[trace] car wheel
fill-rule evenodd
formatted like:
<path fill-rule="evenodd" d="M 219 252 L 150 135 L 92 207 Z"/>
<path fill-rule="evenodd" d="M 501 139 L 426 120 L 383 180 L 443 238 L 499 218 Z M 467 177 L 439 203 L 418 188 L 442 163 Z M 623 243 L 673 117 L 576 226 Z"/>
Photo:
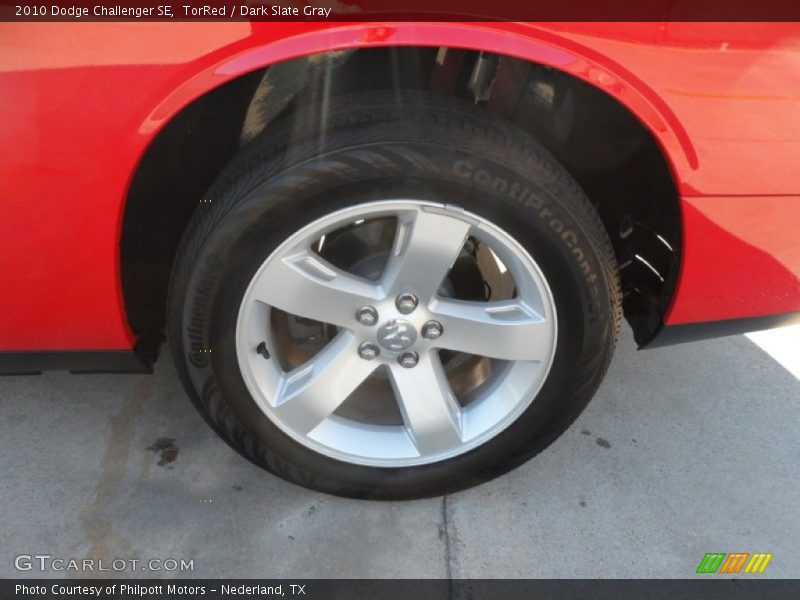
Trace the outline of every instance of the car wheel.
<path fill-rule="evenodd" d="M 467 104 L 427 94 L 370 93 L 333 102 L 322 115 L 306 110 L 270 128 L 236 157 L 207 194 L 187 230 L 176 259 L 170 295 L 170 341 L 180 376 L 203 417 L 232 447 L 257 464 L 292 482 L 334 494 L 365 498 L 412 498 L 443 494 L 486 481 L 517 466 L 550 444 L 577 416 L 601 382 L 616 343 L 620 316 L 619 277 L 608 237 L 596 211 L 568 173 L 529 135 Z"/>

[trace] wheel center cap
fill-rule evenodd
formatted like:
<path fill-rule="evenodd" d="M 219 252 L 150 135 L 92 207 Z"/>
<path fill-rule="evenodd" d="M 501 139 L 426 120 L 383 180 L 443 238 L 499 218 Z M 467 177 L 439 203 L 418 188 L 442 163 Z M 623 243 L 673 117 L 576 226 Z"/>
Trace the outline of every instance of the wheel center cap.
<path fill-rule="evenodd" d="M 387 350 L 398 352 L 409 349 L 417 339 L 417 332 L 413 325 L 409 322 L 403 319 L 392 319 L 383 324 L 378 330 L 377 334 L 377 338 L 380 345 Z"/>

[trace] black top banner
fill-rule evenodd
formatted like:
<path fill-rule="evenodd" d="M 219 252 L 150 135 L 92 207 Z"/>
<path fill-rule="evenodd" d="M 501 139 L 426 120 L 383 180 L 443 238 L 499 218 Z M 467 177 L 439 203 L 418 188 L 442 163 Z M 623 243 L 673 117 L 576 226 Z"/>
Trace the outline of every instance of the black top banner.
<path fill-rule="evenodd" d="M 223 21 L 267 21 L 274 22 L 307 21 L 345 22 L 350 21 L 521 21 L 529 22 L 564 21 L 800 21 L 800 0 L 561 0 L 554 2 L 515 0 L 347 0 L 181 0 L 171 4 L 169 0 L 0 0 L 0 20 L 9 21 Z"/>

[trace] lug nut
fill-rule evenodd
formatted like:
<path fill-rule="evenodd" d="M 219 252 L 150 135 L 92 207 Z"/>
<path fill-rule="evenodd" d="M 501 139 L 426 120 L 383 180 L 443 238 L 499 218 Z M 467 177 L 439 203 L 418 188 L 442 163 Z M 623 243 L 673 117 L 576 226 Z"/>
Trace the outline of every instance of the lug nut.
<path fill-rule="evenodd" d="M 370 342 L 364 342 L 359 346 L 358 350 L 359 356 L 363 359 L 368 360 L 372 360 L 378 356 L 379 352 L 378 346 Z"/>
<path fill-rule="evenodd" d="M 361 306 L 356 312 L 356 318 L 360 324 L 367 326 L 372 326 L 376 324 L 378 320 L 378 315 L 377 311 L 374 307 L 370 306 Z"/>
<path fill-rule="evenodd" d="M 410 314 L 415 310 L 418 304 L 418 299 L 414 294 L 408 293 L 404 293 L 397 296 L 396 301 L 396 308 L 403 314 Z"/>
<path fill-rule="evenodd" d="M 432 340 L 439 338 L 443 333 L 443 328 L 441 324 L 437 321 L 431 320 L 424 324 L 421 331 L 424 338 Z"/>
<path fill-rule="evenodd" d="M 416 366 L 418 362 L 419 358 L 418 354 L 415 352 L 406 352 L 398 356 L 398 361 L 400 365 L 406 368 L 412 368 Z"/>

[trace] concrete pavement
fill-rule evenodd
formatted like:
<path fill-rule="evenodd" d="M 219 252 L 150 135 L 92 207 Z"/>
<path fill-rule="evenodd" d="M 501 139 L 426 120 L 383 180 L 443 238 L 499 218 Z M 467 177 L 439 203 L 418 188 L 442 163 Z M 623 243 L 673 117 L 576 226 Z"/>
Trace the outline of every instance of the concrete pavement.
<path fill-rule="evenodd" d="M 45 374 L 41 376 L 0 378 L 0 501 L 0 577 L 77 576 L 63 571 L 16 571 L 14 556 L 41 553 L 64 558 L 170 558 L 194 560 L 194 571 L 181 573 L 124 571 L 119 576 L 266 577 L 691 577 L 705 552 L 773 552 L 765 577 L 797 577 L 800 571 L 800 381 L 744 336 L 637 353 L 629 331 L 625 329 L 615 360 L 600 391 L 576 424 L 551 447 L 521 468 L 484 486 L 444 498 L 401 503 L 379 503 L 339 499 L 296 487 L 266 473 L 239 457 L 210 431 L 185 396 L 167 356 L 162 357 L 153 376 Z"/>

